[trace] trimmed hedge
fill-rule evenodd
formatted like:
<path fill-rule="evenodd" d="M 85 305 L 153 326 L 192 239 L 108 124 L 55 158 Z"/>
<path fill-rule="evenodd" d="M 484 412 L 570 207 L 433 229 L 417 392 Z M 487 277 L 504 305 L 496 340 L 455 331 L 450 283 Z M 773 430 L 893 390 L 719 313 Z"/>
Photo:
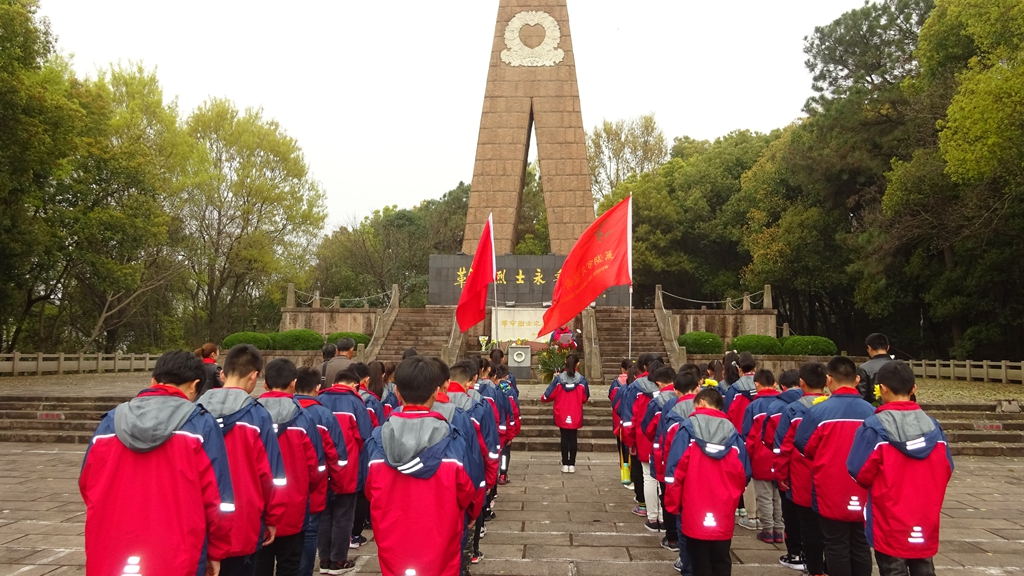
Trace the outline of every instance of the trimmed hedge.
<path fill-rule="evenodd" d="M 679 345 L 686 348 L 687 353 L 698 354 L 719 354 L 723 352 L 724 346 L 722 339 L 716 334 L 703 331 L 695 331 L 680 335 L 678 338 Z"/>
<path fill-rule="evenodd" d="M 269 350 L 272 346 L 272 342 L 271 337 L 267 334 L 255 332 L 243 332 L 232 333 L 224 339 L 221 344 L 221 349 L 229 349 L 239 344 L 250 344 L 261 350 Z"/>
<path fill-rule="evenodd" d="M 831 340 L 825 337 L 815 336 L 791 336 L 786 339 L 782 346 L 782 353 L 785 355 L 799 355 L 830 356 L 835 355 L 838 351 L 837 345 Z"/>
<path fill-rule="evenodd" d="M 777 338 L 771 336 L 750 334 L 746 335 L 738 336 L 731 341 L 731 347 L 740 352 L 747 351 L 755 355 L 780 355 L 782 352 L 782 347 Z"/>
<path fill-rule="evenodd" d="M 282 332 L 278 332 L 269 334 L 271 342 L 271 349 L 278 350 L 307 351 L 320 350 L 324 343 L 323 337 L 317 332 L 306 329 L 298 329 Z"/>
<path fill-rule="evenodd" d="M 369 345 L 371 337 L 368 335 L 362 333 L 350 332 L 336 332 L 327 336 L 327 343 L 335 343 L 342 338 L 346 337 L 351 338 L 358 344 L 362 344 L 365 346 Z"/>

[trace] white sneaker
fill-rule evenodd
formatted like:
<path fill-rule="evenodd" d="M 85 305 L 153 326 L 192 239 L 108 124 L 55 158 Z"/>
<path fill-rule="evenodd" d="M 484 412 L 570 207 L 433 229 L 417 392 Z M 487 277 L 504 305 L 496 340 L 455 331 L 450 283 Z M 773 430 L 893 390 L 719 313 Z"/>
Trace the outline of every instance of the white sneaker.
<path fill-rule="evenodd" d="M 570 473 L 574 473 L 576 472 L 576 468 L 574 465 L 570 465 L 569 467 L 568 465 L 568 472 Z"/>
<path fill-rule="evenodd" d="M 736 521 L 736 523 L 739 526 L 748 530 L 758 530 L 761 526 L 759 520 L 756 518 L 750 518 L 745 516 Z"/>
<path fill-rule="evenodd" d="M 561 468 L 561 472 L 563 473 L 567 473 L 570 471 L 570 467 L 567 465 L 562 465 Z"/>

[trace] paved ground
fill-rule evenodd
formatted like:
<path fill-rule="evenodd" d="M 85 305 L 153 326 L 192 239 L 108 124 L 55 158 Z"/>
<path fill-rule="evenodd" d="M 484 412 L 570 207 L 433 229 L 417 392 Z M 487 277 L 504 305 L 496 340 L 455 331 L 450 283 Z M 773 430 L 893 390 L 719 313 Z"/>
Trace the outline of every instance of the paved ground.
<path fill-rule="evenodd" d="M 581 454 L 576 475 L 560 474 L 554 453 L 513 453 L 511 484 L 501 488 L 496 506 L 498 515 L 481 544 L 487 559 L 472 570 L 475 575 L 618 576 L 672 574 L 672 553 L 659 548 L 660 536 L 645 531 L 638 518 L 630 514 L 632 492 L 617 485 L 617 464 L 609 454 Z M 84 574 L 83 530 L 84 507 L 79 499 L 76 482 L 83 450 L 77 446 L 0 443 L 0 576 Z M 941 573 L 972 575 L 1024 574 L 1024 461 L 1013 459 L 961 458 L 944 507 L 942 551 L 936 560 Z M 780 547 L 757 542 L 752 533 L 739 529 L 732 546 L 738 576 L 757 575 L 797 576 L 794 572 L 777 565 Z M 355 552 L 361 574 L 378 572 L 372 543 Z"/>

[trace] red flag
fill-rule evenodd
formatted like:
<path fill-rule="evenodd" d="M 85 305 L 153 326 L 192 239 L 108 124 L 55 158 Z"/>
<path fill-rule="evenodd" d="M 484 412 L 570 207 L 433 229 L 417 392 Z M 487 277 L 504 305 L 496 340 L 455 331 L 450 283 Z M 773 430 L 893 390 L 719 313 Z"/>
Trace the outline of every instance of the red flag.
<path fill-rule="evenodd" d="M 627 197 L 605 213 L 586 229 L 567 256 L 553 291 L 552 304 L 543 316 L 544 324 L 537 336 L 548 333 L 565 324 L 596 299 L 608 288 L 616 285 L 631 284 L 632 250 L 632 216 L 631 197 Z"/>
<path fill-rule="evenodd" d="M 465 282 L 456 310 L 456 319 L 461 332 L 465 332 L 470 328 L 483 320 L 486 316 L 486 308 L 488 287 L 496 278 L 496 258 L 494 248 L 493 225 L 491 214 L 489 215 L 482 232 L 468 277 Z"/>

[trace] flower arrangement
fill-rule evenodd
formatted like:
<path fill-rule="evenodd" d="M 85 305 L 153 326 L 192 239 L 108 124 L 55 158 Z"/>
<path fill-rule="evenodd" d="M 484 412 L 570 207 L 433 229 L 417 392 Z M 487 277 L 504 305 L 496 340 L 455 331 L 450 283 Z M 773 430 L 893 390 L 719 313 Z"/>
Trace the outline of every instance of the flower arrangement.
<path fill-rule="evenodd" d="M 550 382 L 557 373 L 561 372 L 564 367 L 566 357 L 575 350 L 570 346 L 553 343 L 543 350 L 538 355 L 538 367 L 544 378 L 544 382 Z"/>

